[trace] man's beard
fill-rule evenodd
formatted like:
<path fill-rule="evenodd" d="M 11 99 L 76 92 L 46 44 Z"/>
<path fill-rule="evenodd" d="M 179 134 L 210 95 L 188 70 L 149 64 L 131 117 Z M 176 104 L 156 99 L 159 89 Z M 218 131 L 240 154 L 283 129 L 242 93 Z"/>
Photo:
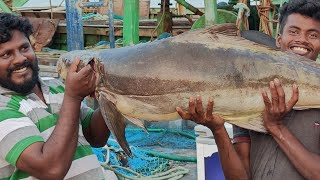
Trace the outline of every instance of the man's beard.
<path fill-rule="evenodd" d="M 22 64 L 17 65 L 14 67 L 7 70 L 7 77 L 4 79 L 0 77 L 0 85 L 3 87 L 21 94 L 26 94 L 31 92 L 31 91 L 35 86 L 38 82 L 38 76 L 39 72 L 38 61 L 36 58 L 33 64 L 29 60 L 25 60 Z M 26 81 L 22 84 L 15 84 L 11 79 L 12 72 L 18 69 L 25 68 L 23 67 L 31 68 L 32 72 L 32 78 Z"/>

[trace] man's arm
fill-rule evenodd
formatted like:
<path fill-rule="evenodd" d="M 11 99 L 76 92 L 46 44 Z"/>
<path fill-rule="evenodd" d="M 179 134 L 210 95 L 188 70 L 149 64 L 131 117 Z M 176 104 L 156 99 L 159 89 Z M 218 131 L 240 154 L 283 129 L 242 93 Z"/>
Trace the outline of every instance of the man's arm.
<path fill-rule="evenodd" d="M 224 120 L 220 117 L 213 113 L 213 98 L 211 97 L 208 102 L 207 110 L 204 114 L 202 107 L 202 102 L 201 97 L 197 97 L 195 102 L 191 96 L 189 103 L 189 112 L 184 112 L 181 108 L 177 108 L 177 111 L 182 118 L 186 120 L 192 120 L 195 122 L 206 126 L 212 131 L 218 148 L 220 161 L 224 172 L 226 179 L 249 179 L 249 177 L 241 160 L 232 145 L 228 134 L 224 126 Z"/>
<path fill-rule="evenodd" d="M 277 78 L 272 82 L 270 82 L 270 90 L 272 99 L 270 100 L 267 95 L 265 91 L 262 93 L 263 97 L 266 107 L 263 117 L 264 117 L 264 124 L 266 128 L 294 166 L 301 175 L 307 179 L 320 179 L 320 155 L 308 151 L 298 139 L 283 125 L 282 120 L 283 116 L 289 111 L 291 110 L 298 100 L 299 94 L 297 86 L 294 83 L 292 97 L 287 105 L 285 102 L 285 94 L 280 82 Z M 318 141 L 313 143 L 319 143 Z"/>
<path fill-rule="evenodd" d="M 233 125 L 233 145 L 238 155 L 246 170 L 246 171 L 250 178 L 251 177 L 250 168 L 250 154 L 251 140 L 249 132 L 249 130 Z"/>
<path fill-rule="evenodd" d="M 313 153 L 307 150 L 303 145 L 286 127 L 283 126 L 278 129 L 269 130 L 269 131 L 282 150 L 286 155 L 291 162 L 301 175 L 307 179 L 320 179 L 320 155 L 318 154 Z M 316 142 L 314 143 L 318 143 L 320 142 Z"/>
<path fill-rule="evenodd" d="M 242 162 L 248 176 L 249 177 L 251 177 L 250 168 L 250 149 L 251 143 L 249 142 L 240 142 L 242 143 L 238 142 L 240 143 L 235 143 L 233 144 L 234 148 L 236 151 L 241 161 Z"/>
<path fill-rule="evenodd" d="M 65 95 L 59 115 L 59 119 L 53 132 L 45 143 L 41 142 L 32 144 L 23 151 L 18 159 L 16 164 L 17 168 L 39 179 L 63 179 L 69 169 L 72 162 L 75 150 L 77 146 L 78 140 L 79 119 L 80 105 L 83 98 L 94 91 L 95 87 L 94 83 L 95 77 L 94 73 L 90 66 L 87 66 L 78 72 L 76 72 L 79 62 L 78 58 L 71 66 L 67 78 Z M 80 88 L 82 92 L 78 92 Z"/>
<path fill-rule="evenodd" d="M 81 101 L 65 96 L 63 104 L 60 113 L 60 117 L 56 126 L 49 139 L 45 142 L 34 143 L 24 150 L 18 160 L 16 165 L 18 169 L 22 170 L 35 177 L 41 179 L 62 179 L 67 173 L 72 161 L 77 144 L 78 140 L 79 118 L 79 113 L 80 105 Z"/>
<path fill-rule="evenodd" d="M 90 122 L 89 126 L 83 130 L 84 135 L 86 139 L 90 144 L 91 146 L 96 147 L 101 147 L 105 145 L 110 134 L 110 131 L 107 126 L 103 118 L 99 107 L 93 114 Z"/>
<path fill-rule="evenodd" d="M 250 179 L 246 169 L 244 165 L 245 163 L 240 160 L 242 160 L 235 149 L 231 143 L 231 142 L 227 133 L 226 129 L 223 127 L 222 129 L 212 130 L 214 135 L 215 140 L 218 148 L 219 156 L 223 171 L 226 178 L 226 179 L 231 180 L 237 180 Z"/>

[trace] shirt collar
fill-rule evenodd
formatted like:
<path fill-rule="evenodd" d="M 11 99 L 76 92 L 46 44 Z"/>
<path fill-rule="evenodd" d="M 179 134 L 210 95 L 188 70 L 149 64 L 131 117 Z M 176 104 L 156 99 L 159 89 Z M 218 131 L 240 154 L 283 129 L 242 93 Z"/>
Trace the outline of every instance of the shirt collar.
<path fill-rule="evenodd" d="M 0 87 L 0 94 L 2 95 L 6 94 L 10 94 L 14 93 L 14 92 L 1 86 Z"/>

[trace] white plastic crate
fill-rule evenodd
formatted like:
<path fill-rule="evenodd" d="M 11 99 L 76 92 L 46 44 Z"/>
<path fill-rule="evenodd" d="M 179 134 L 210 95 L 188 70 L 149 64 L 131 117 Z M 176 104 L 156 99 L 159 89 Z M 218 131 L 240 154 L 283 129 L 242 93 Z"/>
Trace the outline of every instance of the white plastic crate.
<path fill-rule="evenodd" d="M 194 127 L 196 135 L 200 135 L 196 138 L 197 158 L 197 174 L 198 180 L 223 180 L 224 178 L 223 174 L 219 160 L 218 153 L 217 155 L 218 150 L 217 146 L 213 137 L 213 135 L 210 129 L 202 125 L 198 125 Z M 225 123 L 225 126 L 227 130 L 229 136 L 231 139 L 233 135 L 232 126 L 232 125 Z"/>

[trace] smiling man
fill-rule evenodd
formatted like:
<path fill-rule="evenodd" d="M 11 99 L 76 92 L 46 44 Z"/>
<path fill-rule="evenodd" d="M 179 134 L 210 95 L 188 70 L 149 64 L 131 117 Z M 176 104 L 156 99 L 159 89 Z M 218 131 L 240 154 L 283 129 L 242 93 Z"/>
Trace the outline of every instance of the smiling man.
<path fill-rule="evenodd" d="M 104 146 L 108 138 L 110 133 L 103 119 L 99 108 L 95 112 L 82 103 L 83 98 L 94 92 L 96 79 L 94 71 L 89 65 L 77 72 L 78 59 L 71 66 L 66 79 L 65 86 L 59 81 L 54 79 L 45 81 L 41 80 L 38 76 L 39 69 L 38 65 L 38 61 L 30 43 L 29 37 L 32 32 L 32 27 L 28 20 L 6 13 L 0 13 L 0 179 L 8 179 L 12 180 L 21 179 L 43 179 L 47 180 L 74 179 L 117 179 L 114 174 L 110 173 L 106 176 L 98 161 L 96 156 L 92 153 L 90 146 L 99 147 Z"/>
<path fill-rule="evenodd" d="M 14 43 L 8 44 L 4 43 L 0 45 L 0 56 L 2 60 L 0 68 L 0 85 L 5 88 L 21 93 L 27 93 L 31 91 L 38 81 L 38 73 L 39 69 L 35 55 L 31 47 L 30 46 L 29 41 L 24 34 L 18 31 L 13 31 L 11 41 Z M 19 64 L 16 63 L 14 64 L 11 62 L 14 57 L 12 54 L 16 52 L 12 52 L 17 44 L 14 42 L 19 42 L 21 47 L 18 47 L 21 52 L 20 59 L 15 59 Z M 3 37 L 4 41 L 6 37 Z"/>
<path fill-rule="evenodd" d="M 265 105 L 265 111 L 263 114 L 264 126 L 270 134 L 265 134 L 234 127 L 233 146 L 224 127 L 224 120 L 220 117 L 213 113 L 213 100 L 209 99 L 207 112 L 202 112 L 202 101 L 200 96 L 195 99 L 190 98 L 189 111 L 185 112 L 178 108 L 177 111 L 183 119 L 190 119 L 198 123 L 206 126 L 212 130 L 218 148 L 220 160 L 226 179 L 237 179 L 277 180 L 290 179 L 288 180 L 316 179 L 320 179 L 320 109 L 292 110 L 292 108 L 298 100 L 299 94 L 297 86 L 293 84 L 293 95 L 286 105 L 285 95 L 279 80 L 270 81 L 270 93 L 272 98 L 269 99 L 266 92 L 262 90 L 262 95 Z M 277 46 L 283 51 L 290 52 L 310 59 L 315 61 L 320 51 L 320 0 L 291 0 L 282 6 L 280 13 L 280 33 L 277 38 Z"/>
<path fill-rule="evenodd" d="M 283 51 L 291 52 L 299 55 L 303 56 L 312 60 L 316 60 L 318 56 L 320 49 L 319 37 L 320 35 L 320 17 L 319 13 L 320 9 L 318 9 L 318 12 L 314 12 L 308 11 L 308 7 L 313 8 L 320 8 L 315 6 L 320 3 L 315 1 L 313 2 L 309 2 L 299 8 L 292 5 L 301 5 L 302 2 L 308 2 L 306 1 L 301 1 L 301 3 L 293 1 L 296 4 L 288 5 L 284 6 L 281 13 L 283 13 L 280 19 L 281 28 L 280 29 L 280 33 L 277 38 L 277 46 Z"/>

